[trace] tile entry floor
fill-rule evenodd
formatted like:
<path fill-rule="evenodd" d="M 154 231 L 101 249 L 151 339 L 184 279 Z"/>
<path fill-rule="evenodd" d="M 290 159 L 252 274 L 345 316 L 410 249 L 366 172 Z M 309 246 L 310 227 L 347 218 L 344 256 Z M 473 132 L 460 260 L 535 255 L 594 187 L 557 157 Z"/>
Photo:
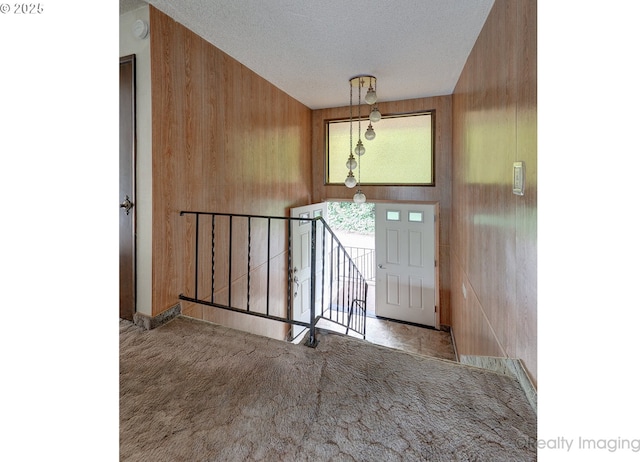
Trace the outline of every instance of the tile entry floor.
<path fill-rule="evenodd" d="M 404 351 L 415 354 L 434 357 L 447 360 L 458 361 L 450 332 L 440 331 L 434 329 L 378 317 L 375 314 L 375 285 L 373 281 L 369 281 L 367 299 L 366 336 L 365 340 L 371 343 Z M 317 328 L 338 332 L 344 334 L 346 329 L 340 325 L 331 322 L 321 318 L 317 324 Z M 293 343 L 300 343 L 307 336 L 306 331 L 295 339 Z M 352 337 L 363 338 L 360 334 L 349 332 Z"/>
<path fill-rule="evenodd" d="M 368 315 L 366 321 L 366 336 L 365 341 L 375 344 L 401 350 L 411 353 L 457 361 L 450 333 L 429 328 L 404 323 Z M 317 325 L 317 328 L 344 333 L 344 328 L 321 318 Z M 350 333 L 353 337 L 362 338 L 360 334 Z"/>
<path fill-rule="evenodd" d="M 430 328 L 377 317 L 375 313 L 375 281 L 368 281 L 366 332 L 365 340 L 371 343 L 397 349 L 411 353 L 434 357 L 447 360 L 458 361 L 450 332 L 440 331 Z M 317 324 L 318 328 L 344 333 L 346 328 L 322 319 Z M 353 337 L 362 338 L 360 334 L 350 333 Z"/>

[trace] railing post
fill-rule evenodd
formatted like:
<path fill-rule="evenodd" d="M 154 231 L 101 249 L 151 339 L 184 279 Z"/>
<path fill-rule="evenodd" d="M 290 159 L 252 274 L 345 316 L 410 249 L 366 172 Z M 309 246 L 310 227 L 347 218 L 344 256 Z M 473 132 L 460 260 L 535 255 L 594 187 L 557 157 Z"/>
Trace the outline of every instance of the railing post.
<path fill-rule="evenodd" d="M 199 283 L 198 278 L 199 256 L 199 220 L 200 214 L 196 214 L 195 235 L 195 264 L 194 262 L 195 268 L 195 296 L 194 298 L 198 299 L 198 287 Z"/>
<path fill-rule="evenodd" d="M 287 236 L 287 308 L 286 319 L 290 321 L 293 316 L 293 301 L 291 296 L 293 279 L 292 272 L 292 220 L 287 220 L 288 231 Z M 290 339 L 293 339 L 293 329 L 291 325 L 291 328 L 288 335 Z"/>
<path fill-rule="evenodd" d="M 246 310 L 250 312 L 250 296 L 251 288 L 250 284 L 251 280 L 251 218 L 250 215 L 247 219 L 247 241 L 248 245 L 247 250 L 247 305 Z"/>
<path fill-rule="evenodd" d="M 307 346 L 313 347 L 317 346 L 316 331 L 316 317 L 315 313 L 316 291 L 316 257 L 317 247 L 316 243 L 317 235 L 317 218 L 311 221 L 311 275 L 310 302 L 310 331 Z"/>
<path fill-rule="evenodd" d="M 362 331 L 363 339 L 366 339 L 366 320 L 367 312 L 366 314 L 367 305 L 368 289 L 368 285 L 365 280 L 364 285 L 364 306 L 363 311 L 362 326 L 363 324 Z"/>
<path fill-rule="evenodd" d="M 232 274 L 233 252 L 233 229 L 232 225 L 233 215 L 229 215 L 229 239 L 228 246 L 229 250 L 228 265 L 228 272 L 229 270 L 228 279 L 228 305 L 232 307 Z"/>
<path fill-rule="evenodd" d="M 216 215 L 212 213 L 211 220 L 212 218 L 211 231 L 211 303 L 214 303 L 215 283 L 215 221 Z"/>
<path fill-rule="evenodd" d="M 267 290 L 266 303 L 266 314 L 269 315 L 270 288 L 270 275 L 271 253 L 271 244 L 270 246 L 271 238 L 271 218 L 267 218 L 267 267 L 266 286 Z"/>

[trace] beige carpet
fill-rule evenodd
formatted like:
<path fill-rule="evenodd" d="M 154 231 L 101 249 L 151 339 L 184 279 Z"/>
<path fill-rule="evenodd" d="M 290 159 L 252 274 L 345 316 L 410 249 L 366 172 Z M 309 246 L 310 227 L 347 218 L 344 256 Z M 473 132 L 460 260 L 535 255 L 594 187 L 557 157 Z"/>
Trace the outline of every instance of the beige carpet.
<path fill-rule="evenodd" d="M 536 418 L 517 382 L 506 376 L 444 360 L 414 355 L 327 332 L 317 335 L 320 342 L 316 349 L 285 343 L 180 316 L 158 330 L 146 331 L 126 321 L 120 321 L 120 451 L 122 461 L 324 461 L 331 460 L 342 461 L 536 461 L 535 450 L 525 442 L 536 437 Z"/>

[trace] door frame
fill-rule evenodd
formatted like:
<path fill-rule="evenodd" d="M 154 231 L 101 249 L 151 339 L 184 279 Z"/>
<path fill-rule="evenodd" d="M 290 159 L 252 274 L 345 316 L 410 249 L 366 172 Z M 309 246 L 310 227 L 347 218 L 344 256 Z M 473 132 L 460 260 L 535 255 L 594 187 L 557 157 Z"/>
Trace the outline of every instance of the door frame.
<path fill-rule="evenodd" d="M 135 54 L 120 57 L 120 110 L 119 121 L 120 141 L 119 164 L 119 261 L 120 318 L 132 320 L 136 310 L 137 289 L 136 266 L 136 135 L 136 87 Z M 128 210 L 122 207 L 127 195 L 133 207 Z"/>
<path fill-rule="evenodd" d="M 434 303 L 435 307 L 434 320 L 434 326 L 428 326 L 439 330 L 441 329 L 440 320 L 441 305 L 440 304 L 440 286 L 439 237 L 440 209 L 440 205 L 438 201 L 370 201 L 379 204 L 391 205 L 396 204 L 403 206 L 418 205 L 430 205 L 434 206 L 434 261 L 435 265 L 434 272 Z M 375 293 L 376 303 L 376 310 L 379 293 L 382 289 L 382 284 L 378 284 L 376 275 Z M 377 246 L 379 229 L 376 223 L 375 230 L 376 240 L 376 253 L 377 259 L 380 251 Z M 378 263 L 376 263 L 376 273 L 378 269 Z M 415 325 L 423 326 L 421 323 Z M 403 323 L 408 321 L 399 321 Z"/>
<path fill-rule="evenodd" d="M 310 272 L 311 264 L 309 260 L 309 274 L 305 273 L 306 269 L 296 270 L 296 265 L 303 260 L 306 252 L 306 258 L 310 259 L 312 254 L 310 246 L 311 226 L 316 226 L 316 239 L 321 241 L 322 237 L 317 231 L 324 230 L 324 226 L 320 226 L 314 218 L 321 217 L 326 220 L 327 202 L 319 202 L 290 208 L 289 212 L 291 218 L 308 218 L 309 221 L 294 220 L 291 224 L 291 249 L 292 255 L 290 259 L 295 268 L 290 268 L 292 284 L 291 292 L 292 310 L 291 315 L 293 319 L 305 322 L 313 322 L 312 318 L 308 320 L 301 316 L 311 310 L 304 310 L 305 301 L 302 297 L 306 295 L 311 297 L 312 292 L 315 296 L 315 316 L 319 316 L 323 311 L 324 307 L 320 306 L 323 299 L 323 291 L 321 275 L 322 267 L 320 266 L 322 259 L 322 252 L 328 250 L 316 245 L 316 286 L 314 291 L 310 286 L 306 286 L 307 280 L 309 284 L 312 279 Z M 295 339 L 307 329 L 292 323 L 290 333 L 290 339 Z M 302 250 L 301 231 L 309 235 L 308 248 Z M 297 281 L 298 277 L 304 277 L 303 281 Z M 306 301 L 310 307 L 311 299 Z M 302 306 L 303 309 L 296 309 Z M 300 314 L 300 318 L 295 317 Z"/>

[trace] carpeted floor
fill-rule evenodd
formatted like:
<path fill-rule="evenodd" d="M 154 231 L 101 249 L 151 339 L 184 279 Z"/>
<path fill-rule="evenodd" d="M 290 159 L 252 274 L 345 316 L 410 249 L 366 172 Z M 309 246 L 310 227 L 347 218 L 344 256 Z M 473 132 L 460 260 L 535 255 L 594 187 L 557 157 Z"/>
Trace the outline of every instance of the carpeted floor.
<path fill-rule="evenodd" d="M 444 360 L 415 355 L 327 332 L 320 332 L 317 349 L 282 342 L 179 316 L 162 327 L 149 331 L 120 320 L 120 452 L 122 461 L 239 461 L 254 460 L 277 461 L 401 461 L 536 461 L 535 449 L 528 442 L 536 438 L 536 417 L 518 383 L 510 377 Z"/>

